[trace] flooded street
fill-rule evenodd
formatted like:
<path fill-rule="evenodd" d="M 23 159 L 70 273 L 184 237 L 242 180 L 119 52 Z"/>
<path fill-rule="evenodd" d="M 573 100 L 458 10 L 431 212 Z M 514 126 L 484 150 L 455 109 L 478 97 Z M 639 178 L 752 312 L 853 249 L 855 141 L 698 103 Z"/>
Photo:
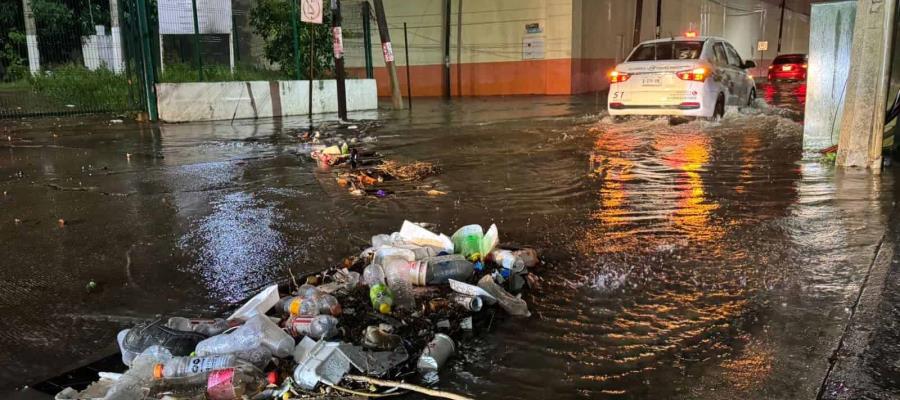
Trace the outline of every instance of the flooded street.
<path fill-rule="evenodd" d="M 503 319 L 461 346 L 460 354 L 441 375 L 438 387 L 482 398 L 815 398 L 895 205 L 894 172 L 887 168 L 881 176 L 839 172 L 801 149 L 803 126 L 788 114 L 767 108 L 728 111 L 722 123 L 696 121 L 673 126 L 663 119 L 612 123 L 594 96 L 469 99 L 450 103 L 417 101 L 413 112 L 354 114 L 351 118 L 385 120 L 369 146 L 393 160 L 435 162 L 442 172 L 419 183 L 396 184 L 387 198 L 352 196 L 308 157 L 295 135 L 307 125 L 305 118 L 166 125 L 159 129 L 98 119 L 10 123 L 0 144 L 0 259 L 3 275 L 0 286 L 0 388 L 11 389 L 52 376 L 114 348 L 116 331 L 157 314 L 207 315 L 293 273 L 318 271 L 360 251 L 374 234 L 396 231 L 404 219 L 434 223 L 446 234 L 465 224 L 498 224 L 501 241 L 541 248 L 546 264 L 536 271 L 544 286 L 526 296 L 533 315 L 527 319 Z M 419 184 L 446 191 L 446 196 L 428 196 Z M 85 285 L 93 279 L 100 289 L 89 294 Z"/>

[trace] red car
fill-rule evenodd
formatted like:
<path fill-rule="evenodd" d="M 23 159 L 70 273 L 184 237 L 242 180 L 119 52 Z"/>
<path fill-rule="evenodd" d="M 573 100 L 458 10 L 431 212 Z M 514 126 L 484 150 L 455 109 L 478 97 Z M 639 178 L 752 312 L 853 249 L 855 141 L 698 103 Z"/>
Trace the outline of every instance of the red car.
<path fill-rule="evenodd" d="M 803 54 L 784 54 L 776 57 L 768 68 L 768 79 L 770 82 L 786 80 L 797 81 L 805 81 L 807 77 L 807 70 L 808 66 L 807 59 L 807 55 Z"/>

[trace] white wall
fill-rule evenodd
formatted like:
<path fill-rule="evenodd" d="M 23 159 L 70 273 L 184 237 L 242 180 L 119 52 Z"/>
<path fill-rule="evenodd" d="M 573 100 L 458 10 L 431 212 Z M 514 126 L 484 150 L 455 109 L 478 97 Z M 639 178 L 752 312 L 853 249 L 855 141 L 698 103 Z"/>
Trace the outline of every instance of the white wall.
<path fill-rule="evenodd" d="M 207 82 L 185 83 L 161 83 L 156 85 L 158 102 L 159 118 L 166 122 L 177 122 L 223 120 L 272 117 L 296 115 L 306 115 L 308 111 L 309 81 L 253 81 L 251 82 Z M 346 79 L 347 103 L 348 111 L 377 109 L 377 88 L 374 80 L 366 79 Z M 313 113 L 337 113 L 337 98 L 336 81 L 332 80 L 313 81 Z"/>

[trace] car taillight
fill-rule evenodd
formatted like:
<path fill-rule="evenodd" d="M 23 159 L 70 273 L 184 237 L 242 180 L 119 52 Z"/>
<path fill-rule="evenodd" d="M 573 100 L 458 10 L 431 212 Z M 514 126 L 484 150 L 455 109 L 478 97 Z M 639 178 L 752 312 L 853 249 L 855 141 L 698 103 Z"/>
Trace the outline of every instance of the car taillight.
<path fill-rule="evenodd" d="M 802 67 L 803 69 L 807 69 L 808 67 L 808 65 L 807 64 L 803 64 Z"/>
<path fill-rule="evenodd" d="M 614 70 L 609 73 L 608 77 L 610 83 L 619 83 L 627 81 L 630 77 L 630 74 Z"/>
<path fill-rule="evenodd" d="M 676 72 L 676 74 L 680 79 L 685 80 L 694 81 L 698 81 L 703 82 L 707 77 L 707 72 L 705 68 L 696 68 L 696 69 L 684 71 Z"/>
<path fill-rule="evenodd" d="M 775 67 L 773 65 L 769 65 L 768 68 L 770 70 L 771 70 Z"/>

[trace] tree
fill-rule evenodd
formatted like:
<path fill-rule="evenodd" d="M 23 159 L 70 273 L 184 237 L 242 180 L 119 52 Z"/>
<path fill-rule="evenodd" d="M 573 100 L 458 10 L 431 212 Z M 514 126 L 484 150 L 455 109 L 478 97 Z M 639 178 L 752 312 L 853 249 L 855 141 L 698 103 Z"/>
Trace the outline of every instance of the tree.
<path fill-rule="evenodd" d="M 267 60 L 272 63 L 278 64 L 283 72 L 292 78 L 296 76 L 293 41 L 293 29 L 291 21 L 291 12 L 292 8 L 290 2 L 300 0 L 259 0 L 250 12 L 250 23 L 256 34 L 262 37 L 265 42 L 264 50 Z M 301 74 L 304 79 L 309 79 L 310 55 L 309 46 L 311 42 L 315 43 L 314 78 L 331 77 L 333 69 L 332 46 L 332 37 L 330 29 L 330 12 L 325 12 L 322 25 L 312 25 L 299 22 L 299 15 L 294 16 L 298 21 L 298 28 Z"/>
<path fill-rule="evenodd" d="M 22 3 L 18 1 L 9 6 L 0 7 L 0 81 L 12 81 L 24 78 L 27 74 L 26 61 L 24 53 L 26 47 L 24 31 L 24 23 L 21 5 Z"/>

